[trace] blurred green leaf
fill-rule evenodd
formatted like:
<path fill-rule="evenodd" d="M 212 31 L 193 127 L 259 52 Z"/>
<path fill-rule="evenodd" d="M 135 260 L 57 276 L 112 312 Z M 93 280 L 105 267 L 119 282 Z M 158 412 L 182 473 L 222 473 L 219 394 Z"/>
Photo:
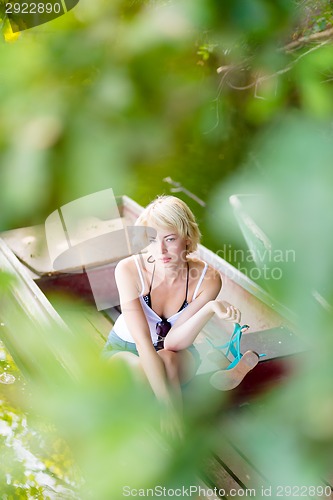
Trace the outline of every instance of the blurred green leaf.
<path fill-rule="evenodd" d="M 237 248 L 246 247 L 228 204 L 228 195 L 238 193 L 266 194 L 251 205 L 252 215 L 279 251 L 293 250 L 296 258 L 277 263 L 283 278 L 261 283 L 298 315 L 298 330 L 311 347 L 311 355 L 295 366 L 295 377 L 286 385 L 259 402 L 264 408 L 255 420 L 247 414 L 241 428 L 229 429 L 247 444 L 262 467 L 275 461 L 276 480 L 305 482 L 328 470 L 332 446 L 331 409 L 331 314 L 314 299 L 314 290 L 332 304 L 332 146 L 332 49 L 329 43 L 305 46 L 286 52 L 282 47 L 303 34 L 319 32 L 332 24 L 331 2 L 277 1 L 223 2 L 219 0 L 145 1 L 81 1 L 69 14 L 0 43 L 2 74 L 0 86 L 0 229 L 40 224 L 56 208 L 80 196 L 112 186 L 116 195 L 127 194 L 143 205 L 162 192 L 170 192 L 162 178 L 171 177 L 208 203 L 205 211 L 180 192 L 198 216 L 206 245 L 216 251 L 225 244 Z M 182 446 L 163 442 L 158 431 L 159 410 L 147 389 L 137 384 L 125 367 L 104 365 L 77 308 L 71 323 L 72 333 L 58 327 L 36 326 L 34 321 L 17 312 L 10 298 L 12 277 L 0 274 L 1 306 L 12 322 L 5 343 L 29 384 L 25 384 L 7 353 L 3 361 L 17 377 L 16 383 L 3 389 L 15 408 L 2 402 L 2 421 L 21 429 L 20 409 L 29 413 L 29 429 L 43 428 L 46 446 L 31 445 L 48 469 L 82 498 L 118 498 L 125 482 L 141 487 L 154 485 L 163 479 L 166 485 L 190 484 L 208 450 L 220 439 L 220 407 L 227 398 L 217 401 L 206 386 L 201 386 L 187 408 L 188 438 Z M 12 447 L 5 447 L 0 471 L 4 494 L 25 498 L 29 492 L 37 498 L 48 494 L 32 476 L 27 476 Z M 69 455 L 58 441 L 46 435 L 60 436 L 70 449 Z M 7 481 L 6 470 L 9 464 L 12 481 Z"/>

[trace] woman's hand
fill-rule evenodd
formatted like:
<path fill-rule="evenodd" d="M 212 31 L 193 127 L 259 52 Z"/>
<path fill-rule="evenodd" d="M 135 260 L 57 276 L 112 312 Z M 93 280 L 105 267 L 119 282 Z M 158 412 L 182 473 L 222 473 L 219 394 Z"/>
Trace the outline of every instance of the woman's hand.
<path fill-rule="evenodd" d="M 241 315 L 240 311 L 238 309 L 227 302 L 218 300 L 211 301 L 212 312 L 213 311 L 218 317 L 218 318 L 222 319 L 226 321 L 230 321 L 234 323 L 240 323 Z"/>

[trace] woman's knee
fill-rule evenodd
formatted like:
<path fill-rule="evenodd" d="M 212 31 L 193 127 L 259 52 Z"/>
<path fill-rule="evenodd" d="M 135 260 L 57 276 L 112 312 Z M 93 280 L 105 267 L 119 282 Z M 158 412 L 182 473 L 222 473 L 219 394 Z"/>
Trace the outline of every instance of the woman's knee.
<path fill-rule="evenodd" d="M 140 377 L 145 377 L 143 368 L 141 363 L 139 357 L 132 353 L 124 351 L 114 354 L 111 358 L 110 356 L 109 361 L 113 363 L 116 362 L 125 362 L 130 368 L 134 373 L 139 374 Z"/>

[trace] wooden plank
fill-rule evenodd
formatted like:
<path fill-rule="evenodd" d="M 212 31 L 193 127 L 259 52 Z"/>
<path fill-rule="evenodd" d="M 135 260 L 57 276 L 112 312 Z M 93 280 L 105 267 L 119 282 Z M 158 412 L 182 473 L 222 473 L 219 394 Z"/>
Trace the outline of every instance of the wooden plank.
<path fill-rule="evenodd" d="M 209 486 L 204 481 L 199 479 L 196 486 L 199 488 L 199 495 L 195 497 L 198 500 L 204 500 L 202 499 L 209 500 L 219 500 L 224 497 L 218 496 L 214 491 L 214 486 L 213 488 Z"/>
<path fill-rule="evenodd" d="M 102 313 L 109 318 L 112 322 L 114 324 L 117 318 L 120 316 L 121 312 L 120 306 L 116 306 L 111 308 L 110 308 L 103 311 Z"/>
<path fill-rule="evenodd" d="M 243 353 L 251 349 L 259 354 L 265 354 L 263 360 L 267 360 L 301 353 L 309 350 L 310 346 L 300 337 L 287 327 L 283 326 L 278 326 L 272 328 L 256 331 L 251 328 L 243 334 L 241 341 L 241 352 Z M 215 345 L 222 345 L 230 341 L 231 333 L 227 332 L 225 326 L 216 322 L 210 321 L 205 327 L 205 332 L 209 340 Z M 232 361 L 232 356 L 229 360 Z"/>
<path fill-rule="evenodd" d="M 52 272 L 53 272 L 53 269 L 47 249 L 44 225 L 39 225 L 11 230 L 1 233 L 1 238 L 5 241 L 7 245 L 13 252 L 21 263 L 23 263 L 30 272 L 33 278 Z"/>
<path fill-rule="evenodd" d="M 96 310 L 90 307 L 84 314 L 87 320 L 92 326 L 96 331 L 98 333 L 99 337 L 104 344 L 107 339 L 109 333 L 112 328 L 114 323 L 111 318 L 111 317 L 100 313 Z"/>
<path fill-rule="evenodd" d="M 296 359 L 304 354 L 296 354 L 300 346 L 304 349 L 304 344 L 298 343 L 298 337 L 296 337 L 296 345 L 293 356 L 284 356 L 289 350 L 278 349 L 273 343 L 271 350 L 267 340 L 264 342 L 263 338 L 266 334 L 268 340 L 271 332 L 267 332 L 259 332 L 255 334 L 247 334 L 243 336 L 244 340 L 251 339 L 247 346 L 242 339 L 242 351 L 245 352 L 248 348 L 259 352 L 260 353 L 265 352 L 265 343 L 266 341 L 268 357 L 260 358 L 259 364 L 246 376 L 241 385 L 232 391 L 232 399 L 234 403 L 250 401 L 253 396 L 268 390 L 274 385 L 285 382 L 288 378 L 293 369 L 293 364 Z M 201 360 L 201 364 L 197 373 L 199 375 L 208 375 L 218 370 L 225 369 L 231 361 L 226 358 L 221 351 L 214 350 L 207 341 L 206 338 L 212 339 L 212 332 L 210 322 L 203 330 L 195 341 L 195 345 L 200 354 Z M 279 330 L 276 340 L 282 338 L 287 342 L 289 338 L 289 332 L 283 331 L 282 334 Z M 221 343 L 229 338 L 225 336 L 223 340 L 219 339 L 214 343 Z M 256 342 L 251 342 L 253 337 Z"/>
<path fill-rule="evenodd" d="M 295 322 L 295 317 L 294 313 L 282 304 L 272 298 L 272 296 L 243 273 L 218 255 L 200 244 L 198 253 L 200 258 L 211 265 L 221 273 L 223 281 L 223 285 L 227 295 L 232 298 L 231 303 L 238 307 L 238 301 L 246 302 L 240 298 L 245 294 L 249 301 L 246 311 L 247 316 L 246 321 L 253 325 L 251 310 L 260 307 L 266 313 L 261 316 L 267 321 L 271 317 L 275 325 L 277 320 L 282 318 L 286 321 Z M 264 327 L 270 327 L 273 325 Z"/>
<path fill-rule="evenodd" d="M 1 233 L 1 237 L 17 258 L 29 271 L 30 276 L 34 279 L 42 276 L 47 277 L 62 275 L 62 273 L 67 269 L 63 269 L 60 273 L 54 270 L 50 257 L 47 245 L 44 224 L 10 230 Z M 139 214 L 144 209 L 133 200 L 126 196 L 117 196 L 116 201 L 121 217 L 118 225 L 133 225 Z M 84 228 L 85 234 L 81 236 L 87 239 L 100 233 L 104 234 L 109 221 L 95 221 L 93 228 Z M 96 266 L 108 264 L 110 262 L 96 262 Z M 72 272 L 81 270 L 80 268 L 75 268 L 66 270 Z"/>
<path fill-rule="evenodd" d="M 60 271 L 55 271 L 50 257 L 46 240 L 45 229 L 44 224 L 11 230 L 1 233 L 1 237 L 7 244 L 18 258 L 30 271 L 33 278 L 44 276 L 58 275 Z M 82 265 L 71 267 L 64 267 L 60 272 L 70 272 L 82 270 Z M 105 230 L 105 225 L 106 221 L 95 222 L 96 229 L 94 229 L 94 235 L 98 230 L 100 225 L 100 231 Z M 106 262 L 95 261 L 96 266 L 112 263 L 112 258 L 110 261 Z M 88 229 L 81 237 L 86 237 L 88 241 L 91 235 Z M 121 219 L 121 224 L 127 223 L 126 219 Z"/>
<path fill-rule="evenodd" d="M 40 342 L 40 350 L 33 354 L 29 349 L 29 342 L 39 343 L 44 330 L 55 327 L 71 334 L 67 326 L 31 278 L 27 270 L 18 260 L 2 239 L 0 239 L 0 269 L 13 277 L 7 291 L 0 296 L 1 307 L 0 314 L 1 321 L 0 336 L 21 372 L 26 376 L 41 377 L 44 381 L 48 380 L 49 375 L 40 364 L 39 356 L 43 349 L 43 359 L 52 364 L 57 364 L 64 376 L 70 375 L 75 377 L 75 367 L 66 363 L 66 353 L 59 352 L 55 354 L 52 350 L 52 346 L 48 346 L 44 343 Z M 44 367 L 48 364 L 44 363 Z"/>
<path fill-rule="evenodd" d="M 233 412 L 232 417 L 229 419 L 229 423 L 226 424 L 232 435 L 232 447 L 236 450 L 240 457 L 240 461 L 244 460 L 251 465 L 252 468 L 258 471 L 260 470 L 260 474 L 266 481 L 260 485 L 266 488 L 279 484 L 283 485 L 286 477 L 276 478 L 276 468 L 272 467 L 272 460 L 262 460 L 259 462 L 256 454 L 251 448 L 249 441 L 245 438 L 249 429 L 244 427 L 245 418 L 256 418 L 256 408 L 254 404 L 240 408 L 237 412 Z M 279 435 L 271 428 L 266 424 L 262 428 L 262 439 L 271 442 L 272 451 L 274 449 L 274 445 L 279 439 Z M 317 486 L 328 486 L 332 487 L 329 480 L 320 480 L 319 478 Z M 333 493 L 330 496 L 326 495 L 321 496 L 316 495 L 315 498 L 333 498 Z M 286 448 L 286 455 L 289 451 L 289 448 Z M 312 497 L 309 494 L 307 498 Z"/>
<path fill-rule="evenodd" d="M 42 323 L 49 320 L 52 320 L 64 325 L 62 320 L 58 313 L 56 312 L 40 289 L 32 279 L 25 267 L 20 263 L 13 253 L 8 247 L 4 241 L 0 237 L 0 269 L 13 275 L 17 278 L 13 284 L 13 291 L 16 300 L 25 312 L 29 316 Z"/>
<path fill-rule="evenodd" d="M 102 349 L 107 339 L 109 333 L 113 325 L 111 318 L 98 312 L 93 306 L 85 305 L 75 305 L 75 307 L 72 311 L 62 308 L 62 317 L 72 330 L 78 331 L 79 329 L 87 333 L 95 342 L 98 347 Z"/>
<path fill-rule="evenodd" d="M 216 448 L 214 451 L 215 457 L 217 461 L 230 475 L 231 471 L 234 479 L 243 489 L 256 490 L 268 484 L 267 478 L 258 470 L 253 466 L 246 456 L 241 453 L 236 447 L 229 442 L 221 434 L 221 438 L 217 444 Z M 223 487 L 223 483 L 218 483 L 218 486 Z"/>
<path fill-rule="evenodd" d="M 224 465 L 221 462 L 217 457 L 212 455 L 210 458 L 205 461 L 205 471 L 206 481 L 214 488 L 215 488 L 226 493 L 223 496 L 229 497 L 232 492 L 237 491 L 245 492 L 245 487 L 238 479 L 233 472 Z"/>

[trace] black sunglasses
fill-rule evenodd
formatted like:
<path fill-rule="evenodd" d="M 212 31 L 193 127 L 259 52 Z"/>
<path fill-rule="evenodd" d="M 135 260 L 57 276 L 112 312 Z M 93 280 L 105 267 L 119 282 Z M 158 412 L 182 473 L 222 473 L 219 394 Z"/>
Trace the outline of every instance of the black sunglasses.
<path fill-rule="evenodd" d="M 166 320 L 162 320 L 156 324 L 156 331 L 158 339 L 157 345 L 157 349 L 163 349 L 164 347 L 164 341 L 167 334 L 171 328 L 171 324 Z"/>

